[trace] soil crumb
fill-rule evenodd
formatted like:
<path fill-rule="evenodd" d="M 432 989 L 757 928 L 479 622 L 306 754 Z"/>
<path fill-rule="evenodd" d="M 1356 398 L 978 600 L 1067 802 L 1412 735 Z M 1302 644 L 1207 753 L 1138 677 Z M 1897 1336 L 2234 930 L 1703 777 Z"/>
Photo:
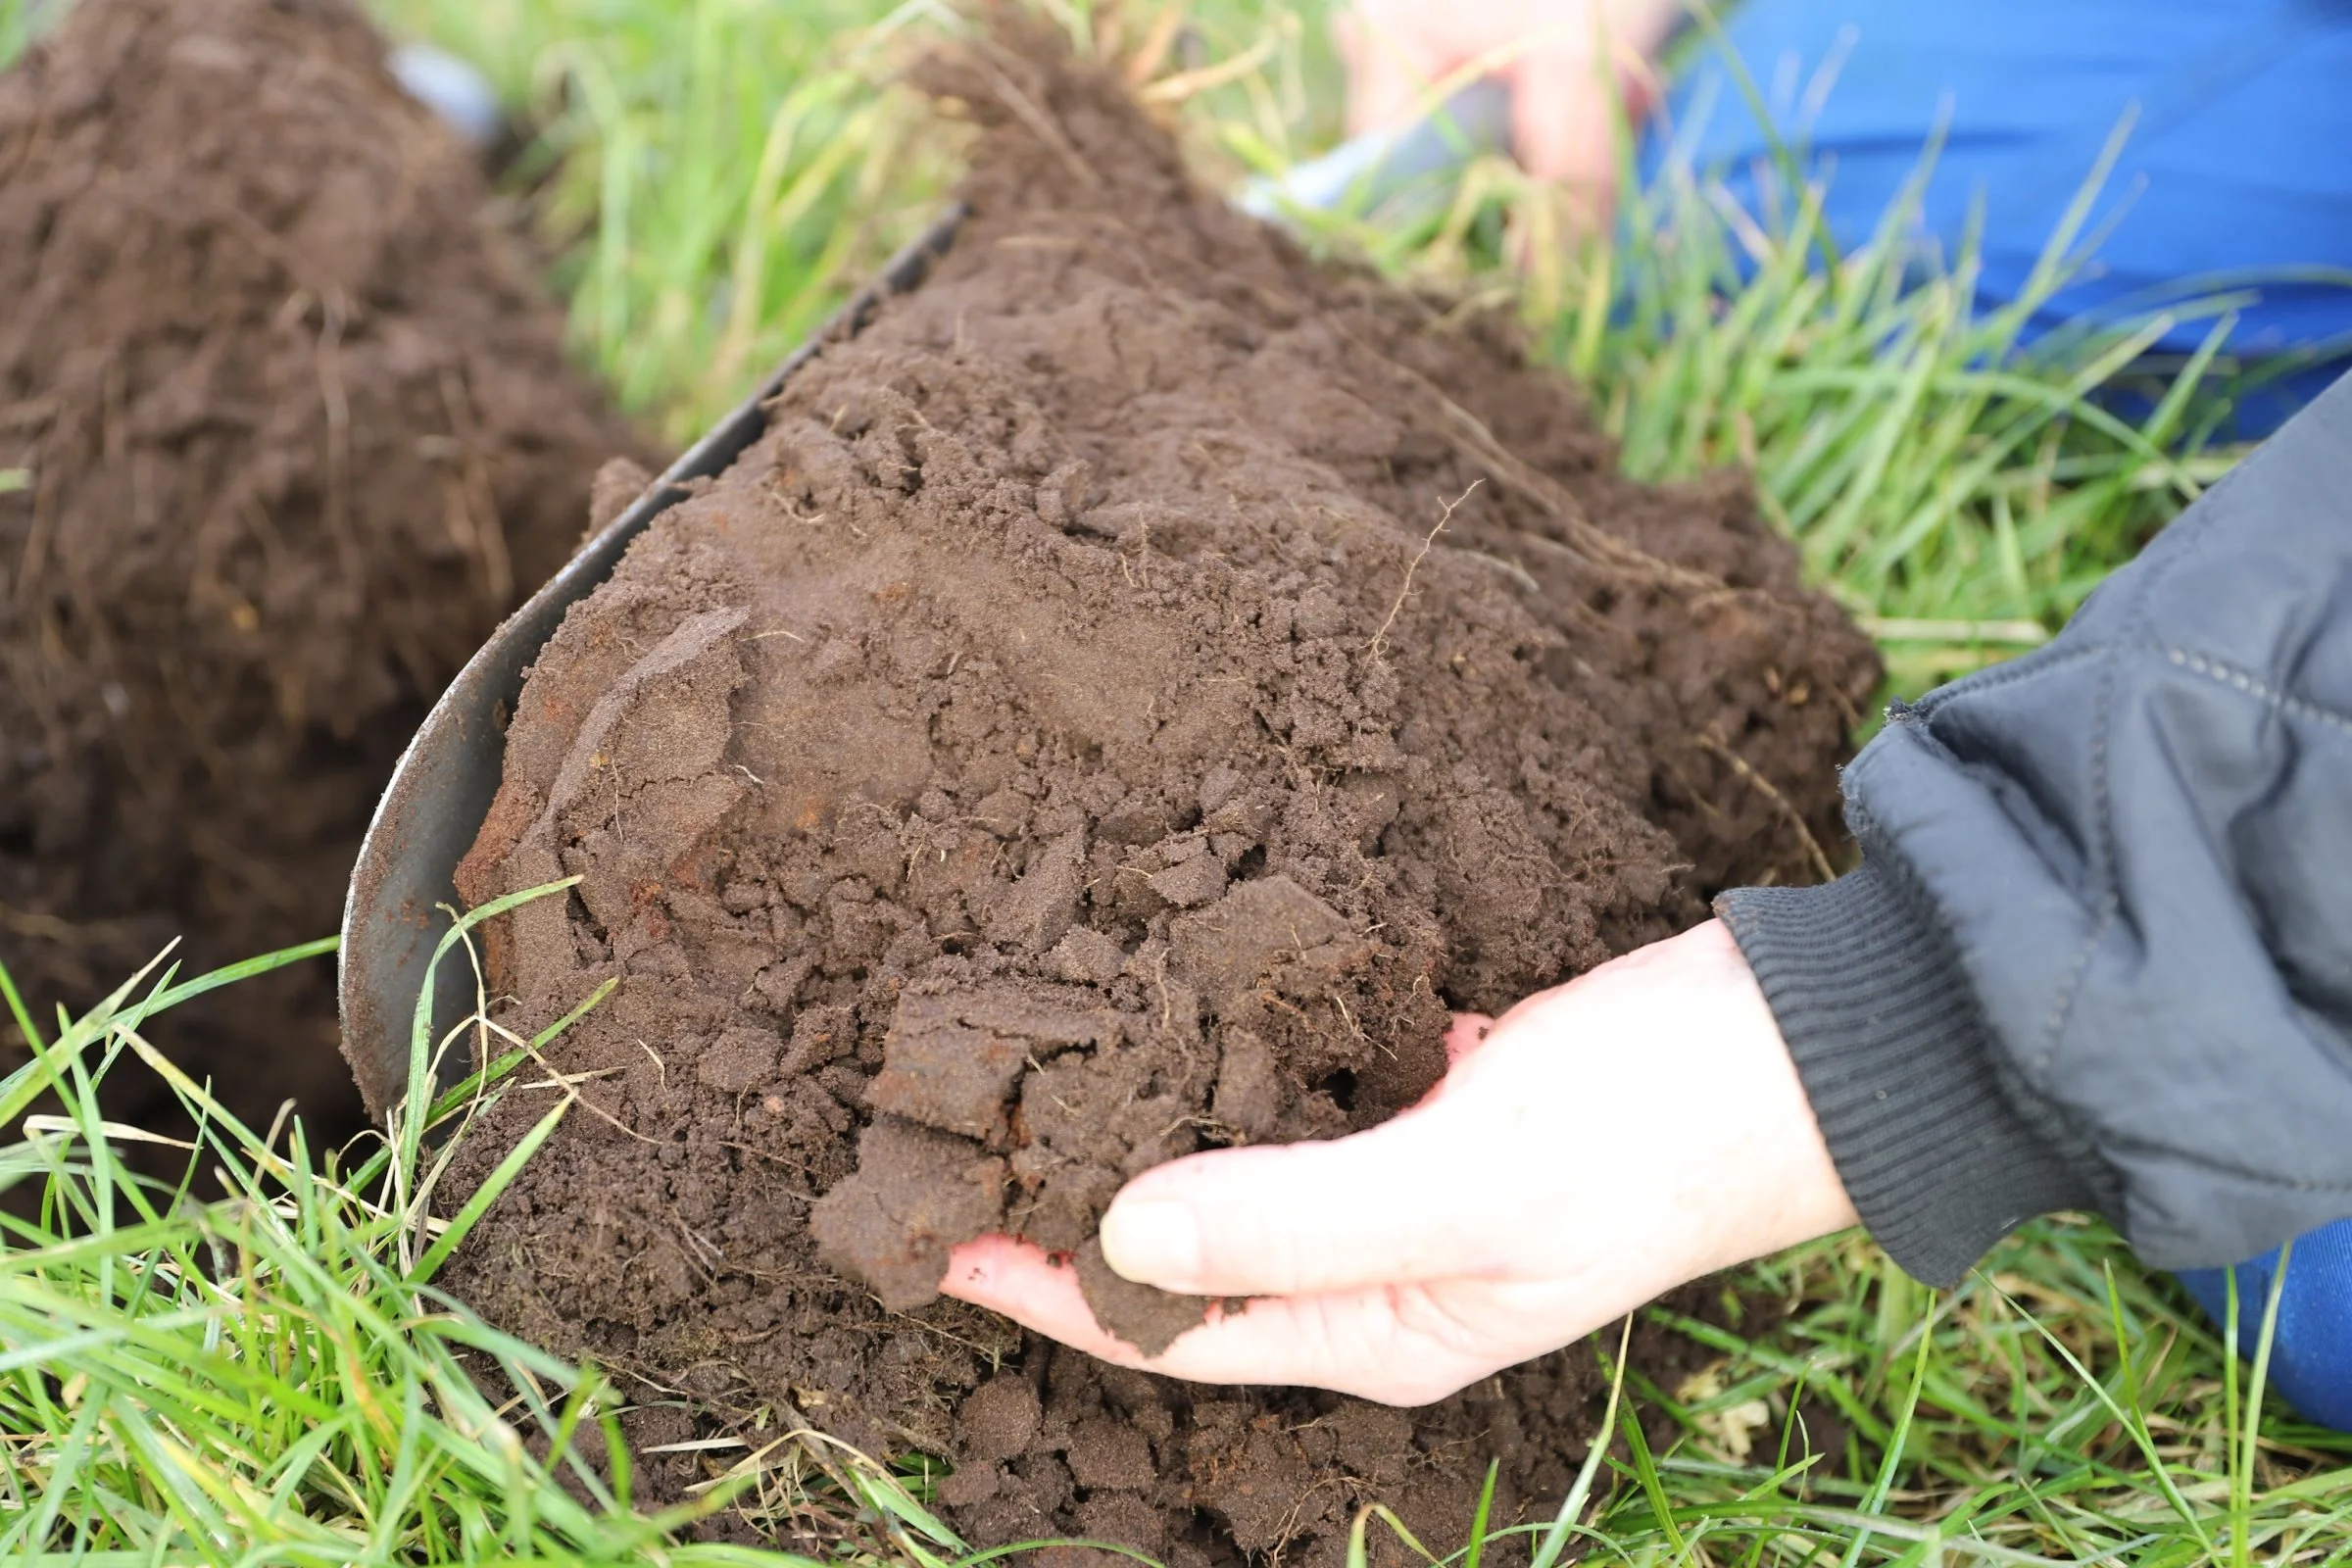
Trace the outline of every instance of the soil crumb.
<path fill-rule="evenodd" d="M 1463 1538 L 1489 1459 L 1499 1459 L 1497 1524 L 1555 1508 L 1598 1414 L 1594 1357 L 1564 1351 L 1410 1413 L 1300 1391 L 1196 1388 L 1107 1368 L 937 1295 L 950 1247 L 1000 1229 L 1070 1254 L 1105 1327 L 1153 1349 L 1200 1321 L 1200 1303 L 1112 1285 L 1089 1254 L 1101 1210 L 1131 1174 L 1201 1148 L 1336 1136 L 1394 1115 L 1437 1081 L 1449 1007 L 1491 1011 L 1695 921 L 1721 885 L 1810 878 L 1837 831 L 1835 768 L 1878 669 L 1866 640 L 1815 594 L 1736 480 L 1658 489 L 1626 481 L 1572 389 L 1528 364 L 1508 327 L 1323 265 L 1192 185 L 1173 146 L 1109 77 L 1018 31 L 931 69 L 929 86 L 981 124 L 964 228 L 929 281 L 812 362 L 774 402 L 767 435 L 710 487 L 662 518 L 543 652 L 511 728 L 504 788 L 461 879 L 470 902 L 577 875 L 575 891 L 524 906 L 493 933 L 490 958 L 527 1029 L 615 977 L 620 987 L 551 1054 L 582 1100 L 465 1249 L 452 1284 L 500 1324 L 687 1399 L 704 1433 L 806 1419 L 872 1452 L 944 1457 L 946 1513 L 976 1545 L 1054 1536 L 1110 1538 L 1186 1568 L 1247 1557 L 1339 1564 L 1358 1505 L 1383 1500 L 1440 1550 Z M 550 1104 L 548 1089 L 511 1091 L 464 1154 L 475 1181 Z M 663 1454 L 639 1473 L 673 1491 L 707 1478 L 697 1458 Z M 721 1529 L 791 1534 L 747 1510 Z"/>
<path fill-rule="evenodd" d="M 566 558 L 588 515 L 590 475 L 611 455 L 645 450 L 562 356 L 560 317 L 466 149 L 400 90 L 381 65 L 386 43 L 345 0 L 107 0 L 79 5 L 0 82 L 0 466 L 28 476 L 0 502 L 0 951 L 40 1016 L 56 1002 L 93 1004 L 178 936 L 185 974 L 334 932 L 357 844 L 391 766 L 425 707 L 511 607 Z M 331 967 L 325 960 L 219 993 L 156 1022 L 158 1041 L 258 1128 L 289 1098 L 330 1135 L 350 1131 L 359 1103 L 336 1054 Z M 163 1105 L 119 1103 L 117 1116 L 151 1122 Z"/>

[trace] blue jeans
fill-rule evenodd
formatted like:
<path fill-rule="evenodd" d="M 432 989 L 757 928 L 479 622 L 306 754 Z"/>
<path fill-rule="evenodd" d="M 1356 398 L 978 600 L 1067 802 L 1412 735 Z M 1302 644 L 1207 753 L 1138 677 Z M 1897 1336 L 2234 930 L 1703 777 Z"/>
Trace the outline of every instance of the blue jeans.
<path fill-rule="evenodd" d="M 2296 1241 L 2289 1254 L 2270 1362 L 2272 1383 L 2297 1411 L 2315 1424 L 2352 1432 L 2352 1218 L 2327 1226 Z M 2237 1282 L 2240 1351 L 2250 1356 L 2256 1348 L 2279 1254 L 2275 1251 L 2231 1269 L 2211 1269 L 2182 1272 L 2181 1281 L 2217 1325 L 2227 1322 L 2227 1279 L 2234 1272 Z"/>
<path fill-rule="evenodd" d="M 2266 424 L 2326 387 L 2352 352 L 2352 3 L 2336 0 L 1751 0 L 1729 15 L 1725 40 L 1763 97 L 1767 121 L 1811 175 L 1830 175 L 1825 220 L 1842 250 L 1865 244 L 1942 126 L 1943 146 L 1910 239 L 1925 260 L 1950 259 L 1981 210 L 1982 297 L 1991 305 L 2016 300 L 2120 121 L 2132 116 L 2131 134 L 2082 232 L 2100 239 L 2097 267 L 2037 311 L 2031 332 L 2244 283 L 2256 291 L 2229 342 L 2237 356 L 2294 355 L 2332 362 L 2302 376 Z M 1781 179 L 1768 137 L 1717 40 L 1701 36 L 1645 157 L 1653 171 L 1668 158 L 1720 175 L 1753 211 Z M 2159 351 L 2187 354 L 2201 343 L 2212 321 L 2192 318 L 2166 334 Z"/>

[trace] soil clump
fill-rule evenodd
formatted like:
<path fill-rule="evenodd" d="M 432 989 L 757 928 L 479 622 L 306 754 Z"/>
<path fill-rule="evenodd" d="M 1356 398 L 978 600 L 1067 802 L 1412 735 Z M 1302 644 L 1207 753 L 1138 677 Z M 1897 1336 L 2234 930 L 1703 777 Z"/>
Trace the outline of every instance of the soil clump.
<path fill-rule="evenodd" d="M 491 969 L 523 1031 L 560 1017 L 607 978 L 619 988 L 547 1054 L 581 1100 L 460 1253 L 451 1286 L 506 1328 L 642 1380 L 639 1445 L 805 1420 L 876 1453 L 926 1452 L 954 1464 L 938 1498 L 969 1541 L 1107 1537 L 1188 1568 L 1250 1555 L 1338 1564 L 1359 1504 L 1383 1500 L 1441 1551 L 1462 1538 L 1489 1459 L 1500 1459 L 1496 1524 L 1556 1506 L 1598 1413 L 1595 1358 L 1566 1350 L 1416 1412 L 1300 1391 L 1197 1388 L 1104 1367 L 937 1295 L 951 1246 L 1001 1229 L 1071 1254 L 1104 1326 L 1151 1349 L 1200 1321 L 1200 1303 L 1111 1285 L 1091 1250 L 1101 1209 L 1135 1171 L 1206 1147 L 1335 1136 L 1396 1114 L 1436 1083 L 1448 1008 L 1492 1011 L 1700 918 L 1719 886 L 1814 877 L 1838 830 L 1834 772 L 1877 662 L 1732 480 L 1651 489 L 1624 479 L 1571 388 L 1528 364 L 1508 327 L 1320 264 L 1191 184 L 1174 147 L 1110 78 L 1034 38 L 935 65 L 929 85 L 981 125 L 963 230 L 929 281 L 812 362 L 774 402 L 768 433 L 726 473 L 660 520 L 540 656 L 511 728 L 504 786 L 460 879 L 468 901 L 580 877 L 491 927 Z M 549 1107 L 550 1088 L 510 1091 L 461 1154 L 473 1182 Z M 706 1477 L 695 1455 L 649 1455 L 639 1481 L 674 1491 Z"/>
<path fill-rule="evenodd" d="M 183 974 L 334 932 L 358 842 L 394 760 L 430 701 L 507 612 L 562 563 L 580 537 L 599 462 L 645 448 L 563 358 L 560 315 L 466 148 L 398 87 L 383 67 L 385 41 L 347 0 L 107 0 L 80 5 L 0 81 L 0 466 L 27 476 L 0 501 L 0 949 L 40 1018 L 57 1003 L 91 1004 L 178 936 Z M 332 1136 L 350 1131 L 359 1103 L 336 1054 L 331 966 L 318 962 L 221 992 L 156 1021 L 157 1040 L 258 1127 L 288 1098 Z M 116 1104 L 124 1120 L 170 1119 L 159 1100 Z M 125 1072 L 112 1088 L 132 1098 L 155 1091 Z"/>

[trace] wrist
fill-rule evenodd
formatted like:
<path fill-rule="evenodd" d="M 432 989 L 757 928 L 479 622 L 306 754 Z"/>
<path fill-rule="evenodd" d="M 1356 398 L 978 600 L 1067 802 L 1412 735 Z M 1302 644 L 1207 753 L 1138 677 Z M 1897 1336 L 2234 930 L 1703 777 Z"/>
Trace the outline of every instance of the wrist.
<path fill-rule="evenodd" d="M 1856 1225 L 1858 1218 L 1770 1002 L 1729 927 L 1712 919 L 1679 940 L 1690 946 L 1688 988 L 1707 999 L 1699 1026 L 1715 1032 L 1714 1048 L 1705 1056 L 1721 1087 L 1703 1093 L 1739 1125 L 1717 1130 L 1718 1147 L 1725 1155 L 1712 1163 L 1716 1183 L 1740 1196 L 1717 1210 L 1723 1217 L 1701 1273 L 1729 1267 Z"/>
<path fill-rule="evenodd" d="M 1507 1179 L 1513 1189 L 1559 1191 L 1578 1222 L 1560 1232 L 1560 1264 L 1580 1269 L 1603 1260 L 1638 1271 L 1642 1297 L 1855 1224 L 1855 1214 L 1765 994 L 1728 929 L 1712 919 L 1678 937 L 1642 949 L 1513 1009 L 1495 1025 L 1495 1041 L 1466 1064 L 1488 1083 L 1461 1089 L 1496 1124 L 1486 1147 L 1519 1148 L 1531 1165 Z M 1607 1122 L 1591 1140 L 1603 1165 L 1563 1175 L 1557 1119 L 1563 1114 Z M 1596 1183 L 1623 1184 L 1626 1200 L 1594 1205 L 1586 1200 Z"/>

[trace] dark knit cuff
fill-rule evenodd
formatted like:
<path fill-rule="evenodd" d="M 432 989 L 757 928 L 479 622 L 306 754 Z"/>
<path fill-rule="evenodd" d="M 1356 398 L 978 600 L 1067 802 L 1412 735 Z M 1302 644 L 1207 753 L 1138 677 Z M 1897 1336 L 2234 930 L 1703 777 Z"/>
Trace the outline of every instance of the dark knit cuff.
<path fill-rule="evenodd" d="M 1909 1274 L 1938 1289 L 1956 1285 L 1995 1243 L 2026 1219 L 2054 1209 L 2094 1206 L 2092 1187 L 2020 1110 L 2002 1080 L 1999 1051 L 1952 944 L 1924 899 L 1882 865 L 1870 861 L 1832 884 L 1805 888 L 1751 888 L 1726 893 L 1715 903 L 1773 1008 L 1847 1194 L 1874 1238 Z"/>

